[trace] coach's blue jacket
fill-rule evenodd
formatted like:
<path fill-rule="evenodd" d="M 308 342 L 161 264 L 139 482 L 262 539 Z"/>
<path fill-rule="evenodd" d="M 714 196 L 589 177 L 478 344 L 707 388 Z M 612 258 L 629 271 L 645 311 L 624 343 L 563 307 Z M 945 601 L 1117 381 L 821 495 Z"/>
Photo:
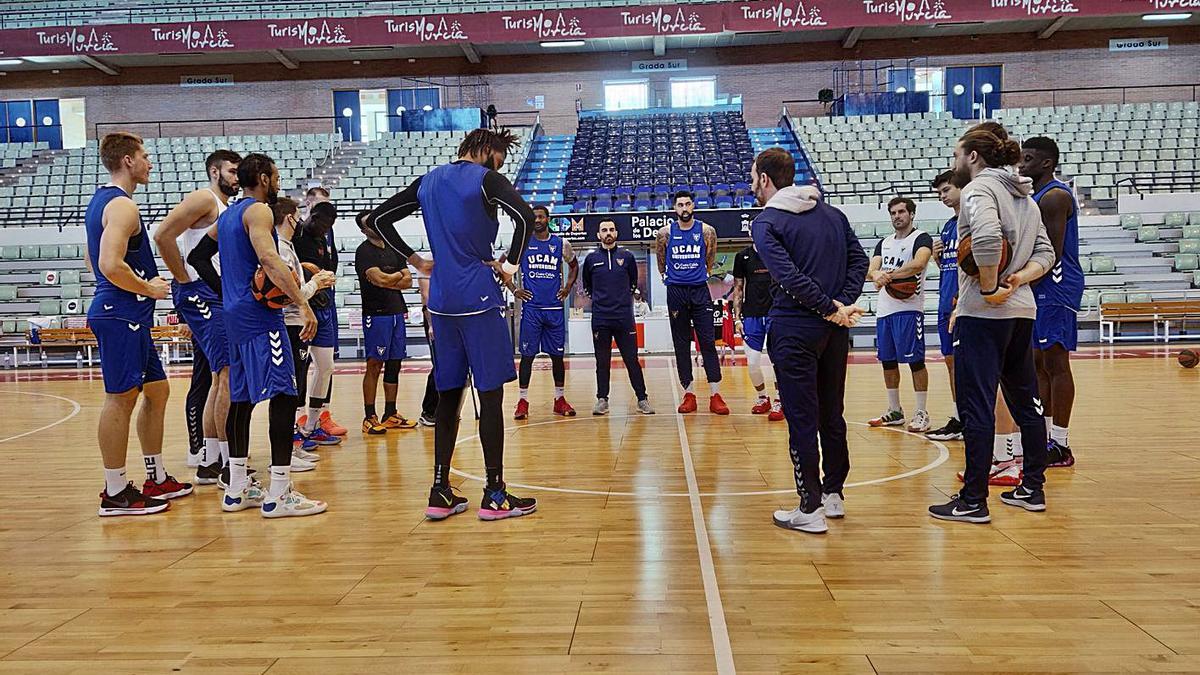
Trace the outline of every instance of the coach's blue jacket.
<path fill-rule="evenodd" d="M 824 317 L 836 311 L 834 299 L 847 306 L 854 303 L 861 294 L 869 264 L 869 260 L 846 217 L 841 211 L 820 201 L 820 191 L 812 186 L 789 186 L 778 191 L 752 223 L 751 233 L 759 254 L 775 282 L 772 290 L 773 304 L 768 317 L 795 323 L 824 323 Z"/>

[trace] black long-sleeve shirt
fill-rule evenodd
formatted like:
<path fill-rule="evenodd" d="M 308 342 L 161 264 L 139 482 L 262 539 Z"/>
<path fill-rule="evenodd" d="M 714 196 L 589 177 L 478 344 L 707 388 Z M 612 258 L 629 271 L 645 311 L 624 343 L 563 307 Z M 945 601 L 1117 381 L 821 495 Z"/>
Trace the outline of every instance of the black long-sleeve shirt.
<path fill-rule="evenodd" d="M 600 248 L 589 253 L 583 262 L 582 276 L 584 289 L 592 301 L 592 321 L 600 320 L 633 319 L 633 290 L 637 288 L 639 271 L 635 256 L 629 250 L 619 247 L 608 250 Z"/>

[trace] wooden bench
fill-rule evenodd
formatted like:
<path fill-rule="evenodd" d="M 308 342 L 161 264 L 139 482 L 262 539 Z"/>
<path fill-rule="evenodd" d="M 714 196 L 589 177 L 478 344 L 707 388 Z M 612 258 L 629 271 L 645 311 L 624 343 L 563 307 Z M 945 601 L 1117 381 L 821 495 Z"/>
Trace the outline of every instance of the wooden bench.
<path fill-rule="evenodd" d="M 1200 299 L 1182 299 L 1132 303 L 1128 302 L 1102 303 L 1100 309 L 1100 337 L 1102 342 L 1114 343 L 1117 338 L 1116 329 L 1123 323 L 1151 323 L 1153 330 L 1152 339 L 1157 342 L 1160 337 L 1167 343 L 1171 338 L 1171 322 L 1177 322 L 1183 328 L 1190 319 L 1200 321 Z"/>

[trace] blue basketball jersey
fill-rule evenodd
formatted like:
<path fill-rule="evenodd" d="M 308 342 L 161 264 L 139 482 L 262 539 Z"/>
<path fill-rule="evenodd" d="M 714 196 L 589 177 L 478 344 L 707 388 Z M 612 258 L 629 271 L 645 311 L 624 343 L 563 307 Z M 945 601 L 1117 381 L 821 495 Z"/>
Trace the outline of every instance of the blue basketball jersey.
<path fill-rule="evenodd" d="M 103 216 L 105 208 L 113 199 L 130 196 L 121 188 L 110 184 L 98 188 L 89 203 L 85 216 L 85 226 L 89 256 L 92 263 L 96 280 L 95 294 L 88 312 L 88 319 L 119 319 L 135 323 L 152 323 L 156 301 L 120 288 L 107 279 L 100 268 L 100 244 L 103 231 Z M 158 277 L 158 270 L 150 244 L 147 228 L 139 218 L 140 233 L 129 238 L 124 260 L 137 276 L 147 280 Z"/>
<path fill-rule="evenodd" d="M 1071 211 L 1066 223 L 1062 255 L 1051 270 L 1033 285 L 1037 306 L 1065 306 L 1079 311 L 1084 287 L 1084 277 L 1079 255 L 1078 208 L 1074 193 L 1069 186 L 1055 178 L 1033 195 L 1033 199 L 1039 202 L 1045 194 L 1054 189 L 1061 189 L 1067 192 L 1071 199 Z"/>
<path fill-rule="evenodd" d="M 696 286 L 706 284 L 708 278 L 706 245 L 703 234 L 703 222 L 694 219 L 693 226 L 686 230 L 681 229 L 677 221 L 672 219 L 666 253 L 666 285 Z"/>
<path fill-rule="evenodd" d="M 483 198 L 483 179 L 490 169 L 464 160 L 434 168 L 421 179 L 418 196 L 434 265 L 430 282 L 429 310 L 434 313 L 448 315 L 471 315 L 504 306 L 499 286 L 492 269 L 484 261 L 494 260 L 493 246 L 499 229 L 495 208 L 487 206 Z"/>
<path fill-rule="evenodd" d="M 958 292 L 958 265 L 957 260 L 958 238 L 958 218 L 955 216 L 946 222 L 942 229 L 940 237 L 943 246 L 943 250 L 938 262 L 940 271 L 939 286 L 939 314 L 946 315 L 953 310 L 954 300 Z"/>
<path fill-rule="evenodd" d="M 251 198 L 243 198 L 234 203 L 218 218 L 217 225 L 222 291 L 227 337 L 230 344 L 242 344 L 268 331 L 278 330 L 283 325 L 282 310 L 269 308 L 257 301 L 252 294 L 253 277 L 260 263 L 244 223 L 244 213 L 257 201 Z M 277 235 L 273 227 L 270 233 L 277 246 Z"/>
<path fill-rule="evenodd" d="M 540 309 L 562 309 L 563 303 L 556 297 L 562 286 L 563 242 L 559 236 L 551 234 L 546 241 L 541 241 L 535 236 L 530 237 L 526 250 L 521 262 L 523 287 L 531 292 L 533 297 L 524 306 Z"/>

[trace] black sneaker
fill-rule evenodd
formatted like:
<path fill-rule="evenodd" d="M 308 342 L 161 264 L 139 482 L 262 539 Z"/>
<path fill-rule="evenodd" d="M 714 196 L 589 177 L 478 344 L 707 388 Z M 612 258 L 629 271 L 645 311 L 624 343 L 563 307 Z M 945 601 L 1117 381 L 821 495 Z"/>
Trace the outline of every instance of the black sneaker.
<path fill-rule="evenodd" d="M 442 520 L 465 511 L 468 505 L 468 500 L 454 493 L 452 488 L 440 489 L 432 486 L 425 515 L 430 520 Z"/>
<path fill-rule="evenodd" d="M 956 494 L 948 503 L 929 507 L 928 511 L 932 517 L 944 520 L 982 524 L 990 522 L 990 515 L 985 501 L 977 504 L 970 504 L 964 501 Z"/>
<path fill-rule="evenodd" d="M 221 463 L 218 461 L 211 464 L 197 467 L 195 477 L 195 483 L 198 485 L 213 485 L 218 483 L 221 477 Z"/>
<path fill-rule="evenodd" d="M 952 417 L 944 427 L 926 433 L 927 438 L 937 441 L 963 440 L 963 424 L 959 419 Z"/>
<path fill-rule="evenodd" d="M 422 412 L 418 420 L 419 424 L 426 427 L 434 427 L 436 423 L 435 417 L 431 414 L 429 414 Z"/>
<path fill-rule="evenodd" d="M 1050 438 L 1047 445 L 1047 468 L 1064 468 L 1073 466 L 1075 463 L 1075 459 L 1069 446 L 1062 445 Z"/>
<path fill-rule="evenodd" d="M 221 470 L 217 482 L 218 487 L 223 490 L 227 490 L 230 479 L 230 469 L 228 464 L 225 464 Z M 256 470 L 254 468 L 247 466 L 247 477 L 252 477 L 256 474 Z"/>
<path fill-rule="evenodd" d="M 508 492 L 502 485 L 500 489 L 485 489 L 478 516 L 482 520 L 496 520 L 527 515 L 536 511 L 536 500 L 532 498 L 520 498 Z"/>
<path fill-rule="evenodd" d="M 1022 508 L 1028 511 L 1038 512 L 1042 512 L 1046 510 L 1044 490 L 1029 490 L 1024 486 L 1020 486 L 1013 490 L 1002 493 L 1000 497 L 1001 501 L 1006 504 Z"/>
<path fill-rule="evenodd" d="M 133 515 L 146 515 L 161 512 L 169 509 L 170 505 L 168 501 L 146 496 L 136 489 L 132 483 L 127 483 L 126 487 L 115 496 L 108 495 L 106 490 L 100 493 L 101 503 L 97 514 L 103 517 Z"/>

